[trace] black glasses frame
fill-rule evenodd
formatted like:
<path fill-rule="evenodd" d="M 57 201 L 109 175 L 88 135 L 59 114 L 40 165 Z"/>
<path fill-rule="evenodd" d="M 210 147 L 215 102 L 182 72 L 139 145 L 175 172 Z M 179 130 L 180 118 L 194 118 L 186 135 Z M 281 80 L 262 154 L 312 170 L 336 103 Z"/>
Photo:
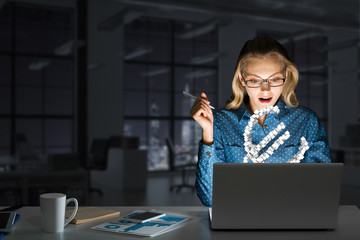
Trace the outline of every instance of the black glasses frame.
<path fill-rule="evenodd" d="M 247 86 L 247 87 L 252 88 L 257 88 L 262 87 L 262 86 L 264 83 L 265 82 L 267 83 L 269 87 L 279 87 L 284 85 L 286 79 L 284 78 L 273 78 L 276 79 L 280 79 L 282 80 L 282 84 L 280 85 L 275 86 L 271 86 L 268 81 L 273 79 L 265 79 L 267 80 L 259 79 L 256 80 L 262 80 L 262 81 L 261 85 L 256 87 L 252 86 L 249 86 L 248 83 L 250 81 L 254 81 L 252 80 L 244 80 L 244 81 Z"/>

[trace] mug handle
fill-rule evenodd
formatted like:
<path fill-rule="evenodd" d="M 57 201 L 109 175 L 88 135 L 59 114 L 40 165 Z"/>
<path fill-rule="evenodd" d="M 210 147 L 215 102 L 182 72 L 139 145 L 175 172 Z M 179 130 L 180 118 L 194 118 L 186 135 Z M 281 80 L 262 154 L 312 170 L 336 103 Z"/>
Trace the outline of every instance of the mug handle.
<path fill-rule="evenodd" d="M 74 202 L 75 204 L 75 206 L 73 212 L 69 218 L 67 219 L 65 219 L 64 226 L 64 227 L 70 223 L 70 222 L 75 216 L 77 212 L 78 208 L 78 202 L 76 198 L 70 198 L 66 200 L 66 204 L 67 206 L 70 202 Z"/>

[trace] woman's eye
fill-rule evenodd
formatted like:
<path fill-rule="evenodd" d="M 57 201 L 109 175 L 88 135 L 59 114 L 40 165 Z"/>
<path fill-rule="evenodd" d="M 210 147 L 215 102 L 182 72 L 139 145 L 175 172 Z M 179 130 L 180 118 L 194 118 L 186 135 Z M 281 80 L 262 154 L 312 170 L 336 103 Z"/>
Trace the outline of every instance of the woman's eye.
<path fill-rule="evenodd" d="M 273 79 L 272 79 L 267 80 L 273 82 L 282 81 L 282 79 L 280 78 L 275 78 Z"/>

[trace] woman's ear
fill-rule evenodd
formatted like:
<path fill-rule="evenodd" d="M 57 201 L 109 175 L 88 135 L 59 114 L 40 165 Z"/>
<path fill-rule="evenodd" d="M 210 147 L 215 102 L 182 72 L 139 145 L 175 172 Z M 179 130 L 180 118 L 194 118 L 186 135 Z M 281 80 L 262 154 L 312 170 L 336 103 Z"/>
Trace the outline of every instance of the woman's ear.
<path fill-rule="evenodd" d="M 238 71 L 238 77 L 243 87 L 245 87 L 245 83 L 242 77 L 241 76 L 241 75 Z"/>

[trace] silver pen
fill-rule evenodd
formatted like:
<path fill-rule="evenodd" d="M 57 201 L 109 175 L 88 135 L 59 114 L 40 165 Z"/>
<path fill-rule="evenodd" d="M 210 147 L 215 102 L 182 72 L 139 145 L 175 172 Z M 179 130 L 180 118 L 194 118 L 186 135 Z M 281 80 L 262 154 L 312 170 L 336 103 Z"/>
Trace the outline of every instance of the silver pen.
<path fill-rule="evenodd" d="M 191 98 L 196 99 L 197 97 L 185 91 L 183 91 L 183 94 Z M 213 106 L 209 105 L 209 106 L 211 109 L 215 109 Z"/>

